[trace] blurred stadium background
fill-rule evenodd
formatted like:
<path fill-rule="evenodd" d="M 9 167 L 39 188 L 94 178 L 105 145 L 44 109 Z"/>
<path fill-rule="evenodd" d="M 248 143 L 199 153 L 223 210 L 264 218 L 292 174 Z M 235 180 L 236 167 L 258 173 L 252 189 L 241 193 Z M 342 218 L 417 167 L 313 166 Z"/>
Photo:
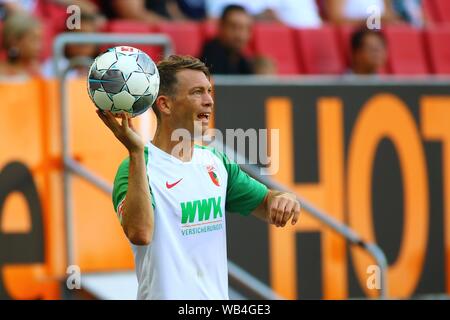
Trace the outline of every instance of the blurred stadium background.
<path fill-rule="evenodd" d="M 215 74 L 213 78 L 216 107 L 213 125 L 224 132 L 230 128 L 279 129 L 280 143 L 270 146 L 280 154 L 270 165 L 280 168 L 273 176 L 258 176 L 251 164 L 243 167 L 258 178 L 294 191 L 307 203 L 304 214 L 298 226 L 277 230 L 258 221 L 229 214 L 227 218 L 231 298 L 340 299 L 387 297 L 397 299 L 446 299 L 450 293 L 450 72 L 450 0 L 404 1 L 415 4 L 411 16 L 401 11 L 389 17 L 387 9 L 398 10 L 398 1 L 361 1 L 365 5 L 382 4 L 381 35 L 385 42 L 385 54 L 368 45 L 366 54 L 384 65 L 369 72 L 362 72 L 354 65 L 358 49 L 352 35 L 366 19 L 332 11 L 338 1 L 295 0 L 314 11 L 319 19 L 309 19 L 312 13 L 304 14 L 284 19 L 281 5 L 289 0 L 272 0 L 273 8 L 259 0 L 248 12 L 255 15 L 250 37 L 242 51 L 255 75 Z M 95 54 L 118 43 L 135 46 L 145 51 L 156 61 L 170 52 L 201 57 L 204 43 L 216 37 L 220 24 L 210 9 L 214 1 L 152 1 L 158 4 L 152 13 L 147 0 L 148 15 L 133 18 L 134 13 L 118 11 L 111 15 L 111 3 L 120 1 L 81 0 L 77 1 L 24 1 L 2 0 L 0 4 L 0 42 L 0 91 L 2 116 L 0 124 L 0 299 L 134 299 L 137 285 L 134 274 L 132 253 L 112 208 L 109 192 L 117 168 L 126 153 L 97 118 L 86 90 L 85 68 Z M 136 119 L 140 132 L 145 139 L 151 139 L 156 124 L 154 114 L 150 111 Z M 80 30 L 68 30 L 68 21 L 77 11 L 66 11 L 70 4 L 78 5 L 83 14 Z M 73 289 L 73 280 L 80 270 L 82 289 Z M 134 36 L 142 36 L 146 44 L 130 44 Z M 118 37 L 108 45 L 101 35 Z M 95 46 L 74 43 L 95 41 Z M 263 71 L 257 71 L 257 64 L 262 61 Z M 182 6 L 192 4 L 190 11 Z"/>

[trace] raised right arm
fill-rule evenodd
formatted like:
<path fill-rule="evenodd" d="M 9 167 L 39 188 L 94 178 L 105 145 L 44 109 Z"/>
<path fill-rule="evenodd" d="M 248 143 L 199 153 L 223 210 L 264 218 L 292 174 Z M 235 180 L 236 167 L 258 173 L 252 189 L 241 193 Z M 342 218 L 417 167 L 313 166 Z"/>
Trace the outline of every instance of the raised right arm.
<path fill-rule="evenodd" d="M 136 245 L 146 245 L 150 244 L 153 238 L 154 226 L 154 209 L 152 205 L 152 197 L 146 171 L 145 150 L 145 146 L 141 139 L 134 129 L 131 119 L 128 114 L 121 114 L 122 121 L 121 125 L 109 111 L 104 112 L 96 111 L 100 118 L 122 144 L 127 148 L 129 155 L 129 160 L 118 174 L 115 181 L 115 195 L 117 203 L 116 209 L 120 219 L 122 227 L 126 235 L 130 242 Z"/>

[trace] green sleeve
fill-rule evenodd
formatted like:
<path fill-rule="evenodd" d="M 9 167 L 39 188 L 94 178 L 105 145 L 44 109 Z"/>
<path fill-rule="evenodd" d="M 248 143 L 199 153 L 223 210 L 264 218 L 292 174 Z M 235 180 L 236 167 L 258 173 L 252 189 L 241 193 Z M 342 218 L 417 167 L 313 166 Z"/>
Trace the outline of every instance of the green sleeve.
<path fill-rule="evenodd" d="M 229 159 L 225 154 L 218 151 L 213 148 L 209 148 L 213 153 L 221 159 L 228 173 L 228 179 L 226 196 L 225 209 L 228 211 L 238 213 L 242 215 L 248 215 L 254 211 L 261 203 L 264 199 L 268 192 L 268 188 L 263 184 L 251 177 L 241 169 L 237 163 Z"/>
<path fill-rule="evenodd" d="M 120 222 L 122 222 L 122 218 L 119 212 L 119 207 L 122 203 L 127 193 L 128 189 L 129 164 L 129 158 L 126 158 L 120 165 L 117 171 L 114 181 L 113 189 L 112 198 L 114 209 L 119 218 Z M 146 148 L 144 152 L 145 161 L 146 165 L 148 161 L 148 149 Z M 151 199 L 153 208 L 155 208 L 155 204 L 151 188 L 150 189 Z"/>

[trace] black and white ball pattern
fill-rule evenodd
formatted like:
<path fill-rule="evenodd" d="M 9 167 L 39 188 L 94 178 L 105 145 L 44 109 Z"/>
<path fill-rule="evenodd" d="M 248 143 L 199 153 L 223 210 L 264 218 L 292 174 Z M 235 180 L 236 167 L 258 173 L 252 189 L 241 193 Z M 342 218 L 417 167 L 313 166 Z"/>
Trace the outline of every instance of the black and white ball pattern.
<path fill-rule="evenodd" d="M 90 97 L 96 106 L 102 110 L 109 110 L 114 113 L 123 112 L 128 112 L 134 116 L 144 113 L 154 102 L 158 94 L 160 80 L 158 71 L 154 62 L 147 54 L 136 48 L 127 46 L 120 46 L 109 49 L 97 57 L 90 68 L 88 75 L 88 92 Z"/>

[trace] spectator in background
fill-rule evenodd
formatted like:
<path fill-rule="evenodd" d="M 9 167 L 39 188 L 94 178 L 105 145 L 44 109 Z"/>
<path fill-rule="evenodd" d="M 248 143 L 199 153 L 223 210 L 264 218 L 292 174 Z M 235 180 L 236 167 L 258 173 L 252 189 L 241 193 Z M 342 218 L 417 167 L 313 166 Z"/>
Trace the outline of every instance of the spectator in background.
<path fill-rule="evenodd" d="M 211 18 L 217 18 L 227 5 L 235 4 L 243 7 L 256 19 L 262 21 L 274 21 L 283 23 L 291 27 L 301 28 L 299 27 L 309 28 L 320 27 L 322 23 L 316 1 L 314 0 L 254 0 L 250 1 L 246 0 L 206 0 L 206 5 L 207 15 Z"/>
<path fill-rule="evenodd" d="M 373 13 L 368 9 L 372 6 L 376 6 L 380 9 L 381 17 L 381 22 L 392 23 L 400 22 L 400 19 L 395 12 L 391 0 L 325 0 L 324 7 L 327 16 L 330 22 L 337 24 L 341 24 L 366 25 L 366 21 Z"/>
<path fill-rule="evenodd" d="M 253 65 L 254 74 L 259 75 L 275 75 L 277 72 L 277 70 L 275 62 L 271 59 L 267 57 L 258 55 L 254 57 L 252 61 Z"/>
<path fill-rule="evenodd" d="M 387 58 L 386 42 L 384 37 L 381 32 L 370 30 L 365 27 L 353 33 L 351 39 L 351 69 L 347 74 L 362 75 L 374 75 L 379 74 L 383 67 L 385 66 Z"/>
<path fill-rule="evenodd" d="M 243 49 L 247 46 L 251 36 L 252 18 L 242 6 L 234 5 L 228 5 L 223 12 L 219 24 L 218 36 L 205 44 L 202 51 L 201 60 L 205 62 L 212 74 L 252 74 L 253 72 L 251 64 L 247 58 L 242 54 Z"/>
<path fill-rule="evenodd" d="M 106 16 L 111 19 L 117 18 L 141 21 L 153 24 L 166 21 L 175 20 L 181 21 L 190 19 L 186 15 L 192 15 L 196 17 L 202 16 L 202 9 L 201 0 L 102 0 L 101 3 L 102 9 Z"/>
<path fill-rule="evenodd" d="M 393 0 L 393 6 L 398 16 L 403 20 L 411 25 L 416 27 L 421 28 L 425 25 L 425 16 L 422 7 L 422 0 Z"/>
<path fill-rule="evenodd" d="M 70 64 L 70 60 L 76 58 L 87 58 L 94 59 L 99 53 L 99 49 L 97 45 L 93 44 L 68 44 L 65 48 L 65 58 L 58 62 L 59 68 L 63 70 L 68 68 Z M 71 32 L 97 32 L 99 27 L 98 19 L 100 19 L 99 15 L 82 13 L 80 19 L 80 29 L 75 29 L 69 31 Z M 44 64 L 42 70 L 43 77 L 51 78 L 56 76 L 56 70 L 54 70 L 53 58 L 49 58 Z M 68 75 L 70 77 L 78 77 L 87 75 L 89 66 L 78 66 L 70 71 Z"/>
<path fill-rule="evenodd" d="M 40 55 L 43 47 L 42 40 L 43 31 L 40 21 L 32 16 L 21 13 L 17 13 L 8 16 L 4 23 L 2 33 L 2 44 L 3 48 L 6 52 L 6 61 L 0 62 L 0 75 L 6 76 L 10 79 L 15 77 L 20 78 L 40 75 Z"/>

